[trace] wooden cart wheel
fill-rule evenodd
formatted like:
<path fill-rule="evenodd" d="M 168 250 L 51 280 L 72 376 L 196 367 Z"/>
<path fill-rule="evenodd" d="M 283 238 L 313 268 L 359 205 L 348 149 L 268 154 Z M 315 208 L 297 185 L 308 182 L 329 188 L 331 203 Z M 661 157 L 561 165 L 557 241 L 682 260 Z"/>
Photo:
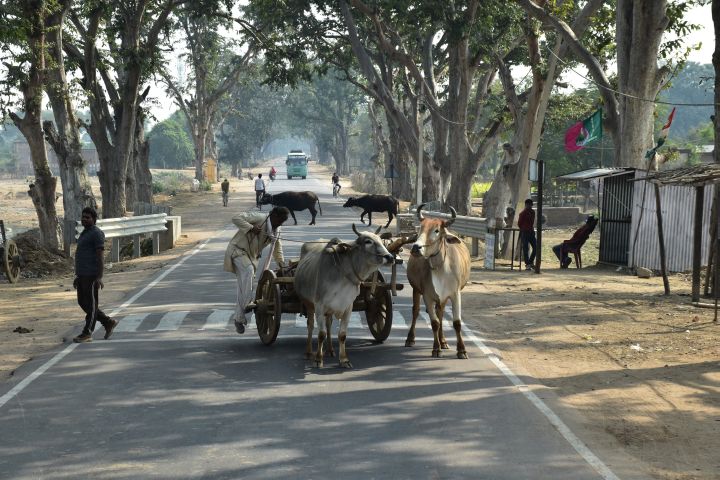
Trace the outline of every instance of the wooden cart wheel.
<path fill-rule="evenodd" d="M 382 342 L 387 339 L 391 331 L 393 315 L 392 298 L 390 290 L 385 288 L 376 288 L 373 294 L 370 288 L 364 287 L 365 292 L 366 310 L 365 309 L 366 321 L 371 333 L 377 342 Z M 384 278 L 381 272 L 378 272 L 377 283 L 384 283 Z M 366 281 L 372 281 L 371 277 Z"/>
<path fill-rule="evenodd" d="M 264 271 L 259 280 L 255 300 L 257 306 L 255 310 L 255 317 L 257 326 L 258 334 L 263 344 L 270 345 L 275 341 L 279 332 L 282 309 L 280 286 L 274 282 L 276 276 L 274 272 L 270 270 Z"/>
<path fill-rule="evenodd" d="M 18 248 L 14 241 L 8 239 L 5 243 L 2 253 L 3 270 L 7 279 L 11 283 L 16 283 L 19 277 L 20 271 L 20 256 Z"/>

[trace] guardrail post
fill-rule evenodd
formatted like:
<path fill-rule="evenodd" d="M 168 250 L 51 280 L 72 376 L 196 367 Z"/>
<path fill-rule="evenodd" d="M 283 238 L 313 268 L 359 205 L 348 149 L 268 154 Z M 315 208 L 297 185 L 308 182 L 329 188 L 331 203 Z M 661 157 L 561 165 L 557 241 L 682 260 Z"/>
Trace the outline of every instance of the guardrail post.
<path fill-rule="evenodd" d="M 141 236 L 138 234 L 134 235 L 133 236 L 133 258 L 139 258 L 140 256 L 140 244 Z"/>
<path fill-rule="evenodd" d="M 119 262 L 120 258 L 120 238 L 112 238 L 111 255 L 111 261 L 114 262 Z"/>
<path fill-rule="evenodd" d="M 159 254 L 160 252 L 160 233 L 158 232 L 153 232 L 152 237 L 152 246 L 153 254 Z"/>
<path fill-rule="evenodd" d="M 472 237 L 471 240 L 471 255 L 475 257 L 479 256 L 479 239 L 476 237 Z"/>

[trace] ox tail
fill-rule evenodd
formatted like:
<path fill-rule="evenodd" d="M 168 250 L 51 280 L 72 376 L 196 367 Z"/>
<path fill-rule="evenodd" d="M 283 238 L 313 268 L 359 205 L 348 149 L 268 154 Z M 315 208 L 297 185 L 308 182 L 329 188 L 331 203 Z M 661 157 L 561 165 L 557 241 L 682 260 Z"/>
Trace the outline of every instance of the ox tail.
<path fill-rule="evenodd" d="M 399 209 L 399 202 L 397 198 L 393 198 L 395 209 L 394 215 L 398 215 Z"/>
<path fill-rule="evenodd" d="M 317 198 L 317 201 L 320 215 L 322 216 L 323 214 L 322 215 L 322 210 L 319 198 Z"/>

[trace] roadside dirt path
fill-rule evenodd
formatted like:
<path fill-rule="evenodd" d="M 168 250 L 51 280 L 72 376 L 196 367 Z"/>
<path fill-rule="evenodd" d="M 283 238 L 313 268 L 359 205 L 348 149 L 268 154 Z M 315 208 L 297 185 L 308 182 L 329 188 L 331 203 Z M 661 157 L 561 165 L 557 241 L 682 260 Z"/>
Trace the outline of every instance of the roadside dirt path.
<path fill-rule="evenodd" d="M 686 275 L 671 276 L 672 296 L 663 297 L 661 278 L 641 279 L 605 267 L 559 270 L 548 248 L 571 234 L 574 229 L 558 229 L 545 232 L 544 271 L 541 275 L 504 268 L 493 271 L 483 270 L 481 259 L 474 262 L 471 282 L 463 293 L 464 320 L 470 328 L 482 333 L 484 341 L 570 424 L 571 428 L 593 449 L 610 451 L 621 449 L 638 459 L 638 470 L 662 480 L 720 480 L 720 326 L 711 319 L 714 312 L 689 306 L 690 282 Z M 71 275 L 24 279 L 15 286 L 0 282 L 0 381 L 9 380 L 16 367 L 38 354 L 58 347 L 82 326 L 82 315 L 76 304 Z M 158 203 L 173 204 L 174 213 L 182 216 L 183 236 L 177 248 L 156 256 L 121 262 L 110 267 L 101 300 L 102 305 L 118 305 L 131 290 L 229 222 L 234 213 L 253 204 L 252 181 L 231 179 L 230 206 L 222 208 L 218 184 L 213 192 L 182 192 L 173 198 L 158 196 Z M 30 199 L 6 194 L 24 189 L 23 182 L 0 181 L 0 218 L 31 227 L 34 216 Z M 597 235 L 593 236 L 582 252 L 586 265 L 593 265 L 597 256 Z M 313 164 L 310 171 L 329 177 L 330 171 Z M 348 179 L 343 179 L 343 197 L 352 194 Z M 23 334 L 12 332 L 18 326 L 33 330 Z"/>

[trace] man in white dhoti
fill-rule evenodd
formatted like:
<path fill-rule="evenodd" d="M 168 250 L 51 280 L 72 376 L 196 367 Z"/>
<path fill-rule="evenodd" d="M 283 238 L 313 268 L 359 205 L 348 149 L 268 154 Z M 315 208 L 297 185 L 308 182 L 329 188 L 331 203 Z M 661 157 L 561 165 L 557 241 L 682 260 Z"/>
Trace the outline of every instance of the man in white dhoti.
<path fill-rule="evenodd" d="M 250 314 L 249 305 L 253 299 L 253 281 L 262 251 L 266 246 L 271 245 L 272 256 L 279 267 L 285 266 L 282 247 L 279 237 L 280 227 L 287 219 L 290 211 L 284 207 L 274 207 L 268 215 L 252 211 L 244 212 L 233 218 L 233 223 L 237 226 L 238 230 L 228 245 L 225 255 L 224 264 L 224 270 L 236 274 L 238 285 L 236 311 L 234 318 L 234 322 L 238 333 L 244 333 Z M 269 268 L 270 256 L 268 255 L 263 263 L 261 272 Z"/>

